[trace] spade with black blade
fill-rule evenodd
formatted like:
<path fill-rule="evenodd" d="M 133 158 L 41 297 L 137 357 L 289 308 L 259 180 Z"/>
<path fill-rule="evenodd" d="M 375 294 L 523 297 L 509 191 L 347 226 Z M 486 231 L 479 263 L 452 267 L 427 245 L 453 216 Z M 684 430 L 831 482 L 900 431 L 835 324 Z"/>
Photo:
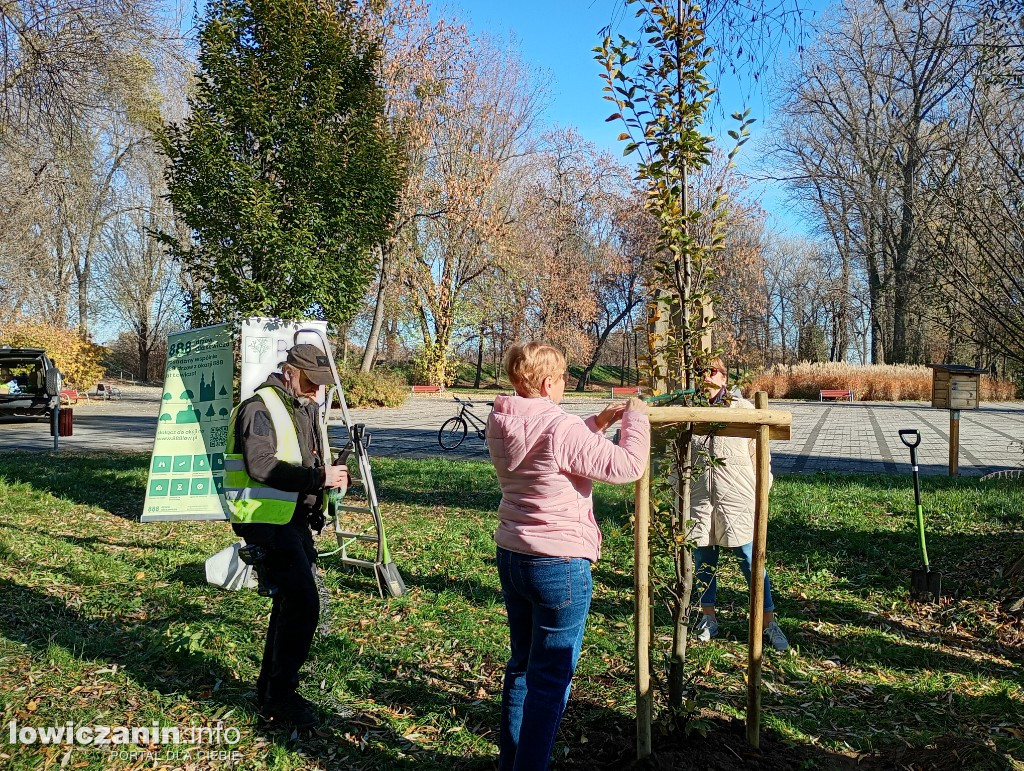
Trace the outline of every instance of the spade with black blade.
<path fill-rule="evenodd" d="M 919 540 L 923 567 L 911 570 L 911 596 L 920 601 L 930 600 L 939 603 L 941 590 L 941 572 L 933 570 L 930 566 L 927 552 L 923 508 L 921 500 L 917 451 L 921 438 L 917 429 L 903 429 L 898 432 L 901 440 L 910 450 Z"/>

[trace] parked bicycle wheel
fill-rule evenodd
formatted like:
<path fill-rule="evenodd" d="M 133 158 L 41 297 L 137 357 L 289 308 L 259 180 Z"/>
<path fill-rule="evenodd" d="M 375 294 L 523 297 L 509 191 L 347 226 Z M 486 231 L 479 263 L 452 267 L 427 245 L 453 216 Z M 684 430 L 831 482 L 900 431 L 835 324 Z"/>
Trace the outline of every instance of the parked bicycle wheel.
<path fill-rule="evenodd" d="M 457 448 L 464 440 L 467 434 L 468 427 L 466 422 L 461 416 L 456 416 L 447 420 L 441 427 L 438 434 L 438 441 L 441 447 L 446 450 L 451 450 Z"/>

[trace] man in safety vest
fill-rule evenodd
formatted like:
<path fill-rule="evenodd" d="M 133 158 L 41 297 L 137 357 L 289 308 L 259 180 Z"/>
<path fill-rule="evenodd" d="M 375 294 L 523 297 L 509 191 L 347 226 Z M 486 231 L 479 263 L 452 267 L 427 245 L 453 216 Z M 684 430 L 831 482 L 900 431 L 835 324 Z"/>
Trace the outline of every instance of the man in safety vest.
<path fill-rule="evenodd" d="M 309 526 L 319 531 L 324 525 L 324 488 L 347 488 L 348 476 L 345 465 L 332 465 L 325 423 L 321 418 L 317 398 L 319 388 L 334 382 L 329 360 L 322 349 L 312 344 L 297 344 L 289 350 L 280 373 L 272 374 L 253 396 L 236 407 L 230 420 L 225 460 L 225 496 L 234 531 L 250 545 L 261 547 L 266 555 L 258 569 L 262 583 L 275 588 L 261 671 L 256 684 L 257 698 L 264 717 L 305 729 L 317 722 L 311 703 L 298 694 L 299 670 L 307 658 L 319 618 L 320 600 L 314 575 L 316 550 Z"/>

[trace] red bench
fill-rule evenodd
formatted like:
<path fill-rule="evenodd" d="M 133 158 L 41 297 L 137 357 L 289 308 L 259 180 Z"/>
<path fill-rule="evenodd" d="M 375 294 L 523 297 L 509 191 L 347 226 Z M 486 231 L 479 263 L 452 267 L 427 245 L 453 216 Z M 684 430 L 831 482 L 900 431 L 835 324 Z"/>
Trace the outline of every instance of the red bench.
<path fill-rule="evenodd" d="M 415 394 L 420 393 L 438 393 L 443 390 L 441 386 L 435 385 L 413 385 L 411 388 L 411 393 Z"/>
<path fill-rule="evenodd" d="M 846 400 L 852 402 L 853 400 L 853 392 L 849 389 L 824 389 L 819 391 L 819 401 L 822 402 L 826 399 Z"/>
<path fill-rule="evenodd" d="M 613 398 L 617 396 L 640 396 L 641 392 L 641 388 L 638 386 L 632 386 L 614 387 L 611 388 L 611 395 Z"/>
<path fill-rule="evenodd" d="M 60 399 L 61 405 L 72 405 L 77 404 L 82 395 L 75 389 L 68 388 L 60 390 Z"/>

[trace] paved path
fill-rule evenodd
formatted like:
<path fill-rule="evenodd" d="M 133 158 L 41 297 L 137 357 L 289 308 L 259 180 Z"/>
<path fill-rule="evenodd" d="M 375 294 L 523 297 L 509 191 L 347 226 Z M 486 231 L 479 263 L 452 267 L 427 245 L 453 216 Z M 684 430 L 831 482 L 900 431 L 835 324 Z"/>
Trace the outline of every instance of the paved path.
<path fill-rule="evenodd" d="M 793 412 L 792 440 L 772 443 L 774 472 L 779 473 L 837 471 L 907 473 L 910 455 L 896 433 L 902 428 L 916 428 L 921 432 L 920 463 L 923 474 L 946 474 L 948 458 L 948 413 L 919 403 L 820 403 L 778 401 L 771 405 Z M 437 445 L 437 432 L 442 423 L 457 412 L 451 398 L 418 395 L 396 409 L 352 410 L 353 420 L 365 423 L 372 434 L 371 456 L 420 458 L 435 457 L 485 460 L 485 444 L 471 432 L 460 448 L 446 453 Z M 150 451 L 155 430 L 160 391 L 156 388 L 125 387 L 123 400 L 79 406 L 75 411 L 74 436 L 60 440 L 62 451 Z M 963 474 L 979 474 L 1002 468 L 1024 467 L 1024 453 L 1011 445 L 1024 439 L 1024 403 L 993 403 L 973 411 L 962 411 L 960 461 Z M 40 422 L 0 418 L 0 450 L 50 450 L 53 444 L 46 425 Z M 565 404 L 566 410 L 583 416 L 600 410 L 602 401 L 574 402 L 571 398 Z M 331 428 L 339 445 L 344 441 L 344 428 Z M 488 409 L 482 403 L 477 413 L 485 418 Z"/>

